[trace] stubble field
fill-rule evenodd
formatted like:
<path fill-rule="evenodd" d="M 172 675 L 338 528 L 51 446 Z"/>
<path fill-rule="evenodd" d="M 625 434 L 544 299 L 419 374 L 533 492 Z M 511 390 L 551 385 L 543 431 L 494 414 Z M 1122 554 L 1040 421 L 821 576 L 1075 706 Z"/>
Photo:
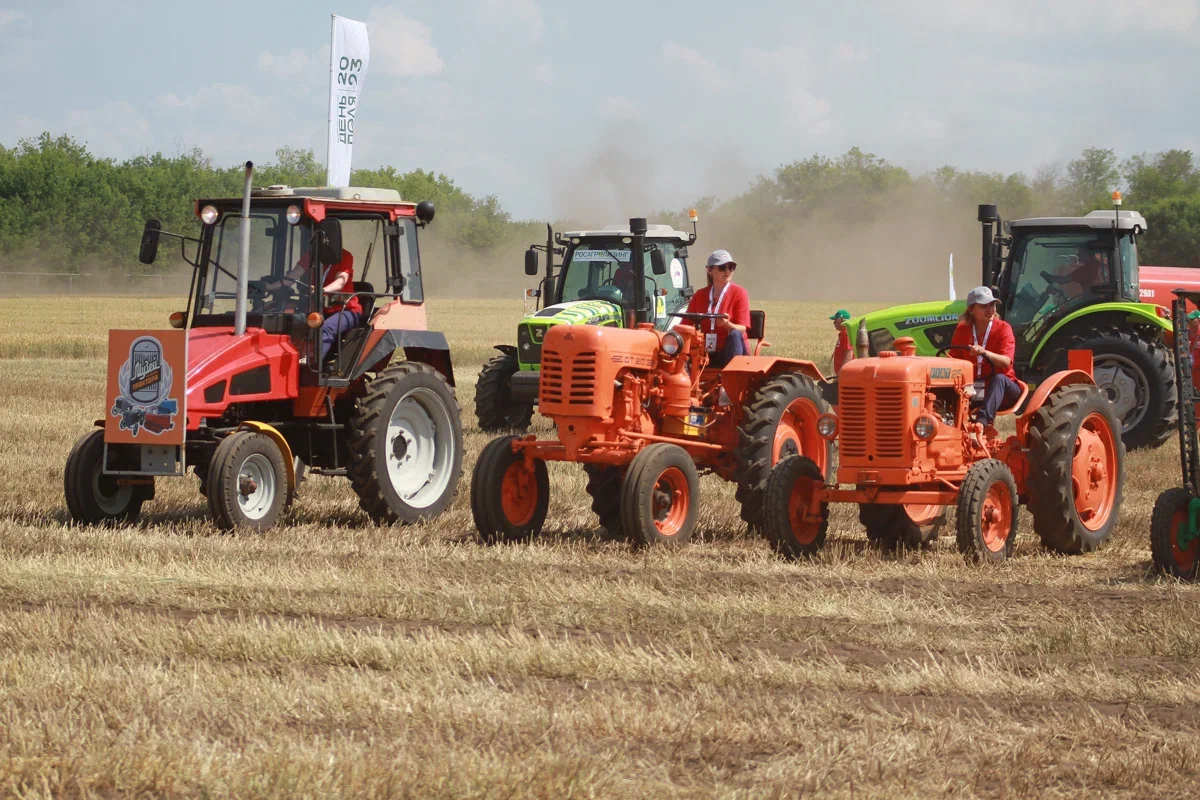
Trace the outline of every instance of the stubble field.
<path fill-rule="evenodd" d="M 546 534 L 532 546 L 486 547 L 476 543 L 468 503 L 469 469 L 488 438 L 474 426 L 472 386 L 492 343 L 510 341 L 520 302 L 434 301 L 429 318 L 452 342 L 467 445 L 464 479 L 450 514 L 410 529 L 372 526 L 343 479 L 309 479 L 286 525 L 264 536 L 219 536 L 210 525 L 195 477 L 161 482 L 139 525 L 121 530 L 69 527 L 60 477 L 69 447 L 102 414 L 105 334 L 108 327 L 161 327 L 178 302 L 121 298 L 0 300 L 0 540 L 0 794 L 27 796 L 779 797 L 784 796 L 1195 797 L 1200 761 L 1200 590 L 1154 576 L 1147 551 L 1150 508 L 1159 491 L 1179 481 L 1176 447 L 1131 454 L 1118 533 L 1101 553 L 1066 559 L 1042 552 L 1025 514 L 1016 559 L 996 570 L 965 565 L 946 536 L 933 552 L 890 557 L 869 549 L 850 509 L 835 511 L 827 550 L 813 563 L 782 563 L 761 541 L 746 537 L 729 486 L 705 477 L 698 542 L 681 551 L 637 553 L 598 538 L 578 467 L 551 468 L 552 501 Z M 832 338 L 824 305 L 766 303 L 773 352 L 827 361 Z"/>

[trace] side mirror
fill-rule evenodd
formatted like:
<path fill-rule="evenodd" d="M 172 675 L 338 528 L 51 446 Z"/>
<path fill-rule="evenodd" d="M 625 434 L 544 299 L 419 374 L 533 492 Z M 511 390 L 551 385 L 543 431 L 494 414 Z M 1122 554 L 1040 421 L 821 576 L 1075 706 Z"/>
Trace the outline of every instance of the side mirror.
<path fill-rule="evenodd" d="M 656 247 L 651 253 L 651 261 L 652 271 L 654 275 L 663 275 L 667 273 L 667 266 L 664 253 L 662 249 Z"/>
<path fill-rule="evenodd" d="M 157 220 L 151 219 L 146 222 L 144 228 L 139 251 L 139 261 L 144 264 L 150 265 L 155 261 L 160 237 L 161 223 Z"/>
<path fill-rule="evenodd" d="M 436 211 L 434 204 L 430 200 L 425 200 L 418 203 L 415 210 L 417 218 L 422 224 L 429 224 L 434 218 Z"/>
<path fill-rule="evenodd" d="M 539 271 L 539 259 L 537 251 L 531 248 L 525 252 L 525 265 L 524 263 L 525 274 L 529 276 L 536 276 Z"/>
<path fill-rule="evenodd" d="M 343 253 L 340 223 L 337 219 L 324 219 L 317 227 L 318 249 L 321 263 L 325 265 L 335 264 L 341 261 Z"/>

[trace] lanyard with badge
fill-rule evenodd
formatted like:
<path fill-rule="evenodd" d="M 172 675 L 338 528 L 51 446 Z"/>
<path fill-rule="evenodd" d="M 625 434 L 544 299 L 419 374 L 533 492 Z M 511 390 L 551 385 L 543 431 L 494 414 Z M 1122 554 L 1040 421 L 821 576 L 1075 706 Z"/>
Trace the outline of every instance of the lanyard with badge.
<path fill-rule="evenodd" d="M 985 388 L 986 382 L 982 375 L 984 356 L 981 354 L 977 356 L 977 366 L 975 382 L 974 381 L 976 392 L 981 395 Z M 985 347 L 990 338 L 990 334 L 995 318 L 993 317 L 987 324 L 981 345 L 976 325 L 972 324 L 971 328 L 974 345 L 979 345 Z"/>
<path fill-rule="evenodd" d="M 708 313 L 711 314 L 717 313 L 724 296 L 731 283 L 726 283 L 719 295 L 713 296 L 713 287 L 709 287 L 710 295 Z M 716 320 L 709 320 L 711 332 L 705 334 L 705 342 L 706 350 L 710 353 L 715 353 L 717 344 Z"/>

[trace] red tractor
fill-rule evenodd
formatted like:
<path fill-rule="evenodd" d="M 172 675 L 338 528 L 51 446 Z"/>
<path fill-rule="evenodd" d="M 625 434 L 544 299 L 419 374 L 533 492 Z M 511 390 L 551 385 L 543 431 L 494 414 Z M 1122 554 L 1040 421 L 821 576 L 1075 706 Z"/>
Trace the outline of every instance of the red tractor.
<path fill-rule="evenodd" d="M 196 212 L 202 223 L 199 239 L 166 233 L 155 220 L 147 221 L 139 258 L 145 264 L 154 262 L 161 236 L 175 236 L 194 272 L 187 309 L 170 315 L 171 330 L 109 331 L 108 393 L 104 417 L 72 450 L 65 468 L 65 498 L 72 518 L 78 523 L 130 522 L 154 495 L 155 479 L 195 471 L 219 528 L 266 530 L 288 510 L 304 472 L 348 477 L 364 511 L 376 522 L 410 522 L 440 514 L 453 499 L 461 472 L 463 445 L 450 351 L 444 335 L 427 329 L 417 232 L 434 217 L 433 205 L 403 202 L 393 189 L 251 187 L 252 165 L 247 162 L 244 198 L 196 201 Z M 331 302 L 350 308 L 353 297 L 358 322 L 328 332 L 322 358 L 322 330 Z M 353 278 L 336 295 L 324 290 L 331 270 L 352 266 Z"/>
<path fill-rule="evenodd" d="M 487 542 L 522 540 L 538 534 L 545 520 L 549 499 L 548 461 L 582 462 L 588 475 L 587 489 L 602 526 L 639 544 L 679 545 L 690 539 L 697 519 L 699 470 L 707 470 L 737 483 L 743 518 L 753 526 L 762 524 L 762 492 L 773 464 L 791 454 L 802 454 L 822 472 L 830 464 L 830 446 L 817 432 L 816 421 L 830 408 L 821 394 L 822 376 L 811 362 L 760 356 L 765 316 L 753 311 L 749 338 L 758 342 L 753 356 L 737 356 L 720 372 L 704 369 L 709 359 L 697 324 L 718 315 L 678 313 L 684 323 L 662 332 L 653 328 L 651 299 L 636 289 L 632 303 L 637 327 L 627 329 L 586 325 L 557 325 L 546 330 L 538 388 L 540 411 L 556 423 L 557 440 L 502 436 L 483 449 L 474 469 L 471 492 L 473 517 L 480 535 Z M 635 260 L 645 258 L 645 220 L 633 219 L 629 245 Z M 651 259 L 659 258 L 662 251 L 651 249 Z"/>
<path fill-rule="evenodd" d="M 825 543 L 830 502 L 850 502 L 859 505 L 859 516 L 870 539 L 909 545 L 921 545 L 931 534 L 929 523 L 943 506 L 955 508 L 958 549 L 973 561 L 1000 562 L 1013 554 L 1020 505 L 1027 505 L 1044 546 L 1056 552 L 1074 554 L 1095 550 L 1108 539 L 1117 520 L 1121 496 L 1125 450 L 1112 406 L 1093 381 L 1090 351 L 1071 351 L 1067 370 L 1049 375 L 1031 395 L 1024 383 L 1017 403 L 1000 414 L 1015 416 L 1015 434 L 1005 437 L 970 420 L 971 405 L 982 398 L 974 383 L 974 364 L 964 360 L 916 356 L 912 338 L 896 339 L 893 350 L 849 362 L 840 373 L 837 409 L 817 421 L 822 436 L 839 444 L 839 467 L 835 481 L 826 482 L 824 469 L 802 455 L 783 460 L 774 468 L 766 489 L 765 532 L 779 553 L 792 558 L 816 554 Z"/>

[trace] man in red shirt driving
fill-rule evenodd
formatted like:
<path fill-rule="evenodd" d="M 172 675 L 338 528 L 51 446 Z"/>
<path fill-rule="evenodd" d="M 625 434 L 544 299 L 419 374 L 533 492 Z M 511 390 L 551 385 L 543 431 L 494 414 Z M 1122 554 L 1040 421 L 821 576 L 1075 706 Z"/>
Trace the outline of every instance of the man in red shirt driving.
<path fill-rule="evenodd" d="M 999 410 L 1009 407 L 1019 399 L 1021 390 L 1017 382 L 1013 365 L 1015 354 L 1015 337 L 1011 326 L 997 315 L 997 301 L 988 287 L 980 286 L 970 291 L 967 298 L 968 305 L 955 330 L 952 339 L 953 349 L 948 351 L 951 356 L 975 364 L 975 389 L 983 388 L 983 403 L 976 413 L 976 421 L 987 427 L 992 424 Z"/>

